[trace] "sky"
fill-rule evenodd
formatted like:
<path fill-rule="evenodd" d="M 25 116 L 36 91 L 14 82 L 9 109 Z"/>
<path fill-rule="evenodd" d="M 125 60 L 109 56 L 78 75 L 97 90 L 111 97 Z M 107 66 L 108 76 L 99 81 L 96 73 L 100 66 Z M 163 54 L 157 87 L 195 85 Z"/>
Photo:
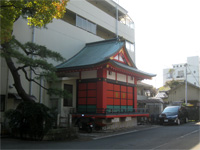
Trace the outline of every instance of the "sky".
<path fill-rule="evenodd" d="M 129 15 L 134 22 L 135 26 L 135 41 L 136 63 L 137 68 L 143 71 L 150 73 L 156 74 L 158 75 L 151 80 L 144 80 L 144 82 L 152 85 L 157 88 L 163 86 L 163 69 L 172 68 L 172 64 L 187 63 L 187 57 L 194 56 L 200 56 L 200 0 L 118 0 L 120 5 L 127 10 Z"/>

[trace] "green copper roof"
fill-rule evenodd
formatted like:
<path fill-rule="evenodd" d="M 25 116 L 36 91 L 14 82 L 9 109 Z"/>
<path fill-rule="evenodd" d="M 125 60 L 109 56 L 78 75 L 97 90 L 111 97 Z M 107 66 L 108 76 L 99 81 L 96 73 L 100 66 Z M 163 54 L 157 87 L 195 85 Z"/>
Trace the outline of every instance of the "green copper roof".
<path fill-rule="evenodd" d="M 86 44 L 86 46 L 78 53 L 73 57 L 65 62 L 57 66 L 56 68 L 61 69 L 67 68 L 84 66 L 97 64 L 106 60 L 107 60 L 116 53 L 124 46 L 124 42 L 118 40 L 118 39 L 115 39 L 111 40 L 107 40 L 99 42 L 92 43 Z"/>
<path fill-rule="evenodd" d="M 136 68 L 123 64 L 112 60 L 111 63 L 114 64 L 114 65 L 128 70 L 139 74 L 152 77 L 157 76 L 155 74 L 147 73 L 143 71 L 139 70 Z"/>
<path fill-rule="evenodd" d="M 115 61 L 110 59 L 110 57 L 115 55 L 121 48 L 125 46 L 125 42 L 118 39 L 114 39 L 110 40 L 105 40 L 103 41 L 86 44 L 86 45 L 81 51 L 71 58 L 63 63 L 57 66 L 56 68 L 59 70 L 75 69 L 81 67 L 88 67 L 100 64 L 104 62 L 109 62 L 118 67 L 123 69 L 128 70 L 132 72 L 150 77 L 156 76 L 156 75 L 144 72 L 137 69 L 131 59 L 129 55 L 127 56 L 129 57 L 128 59 L 130 60 L 134 67 L 129 66 Z"/>

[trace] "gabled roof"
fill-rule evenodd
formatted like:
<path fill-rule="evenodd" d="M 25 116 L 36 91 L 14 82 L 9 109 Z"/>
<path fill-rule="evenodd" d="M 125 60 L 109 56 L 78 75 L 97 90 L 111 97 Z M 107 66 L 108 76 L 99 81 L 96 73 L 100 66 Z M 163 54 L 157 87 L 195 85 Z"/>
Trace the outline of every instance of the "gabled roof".
<path fill-rule="evenodd" d="M 163 99 L 165 98 L 168 98 L 168 96 L 166 92 L 160 92 L 154 97 Z"/>
<path fill-rule="evenodd" d="M 141 75 L 153 77 L 156 76 L 155 74 L 147 73 L 143 71 L 139 70 L 136 68 L 126 65 L 125 64 L 114 61 L 112 61 L 110 62 L 118 67 L 123 68 L 130 71 L 130 72 L 134 72 Z"/>
<path fill-rule="evenodd" d="M 169 90 L 169 93 L 172 92 L 177 89 L 183 86 L 185 86 L 185 82 L 180 82 L 180 84 L 179 84 L 175 87 L 174 88 Z M 197 86 L 189 82 L 187 82 L 187 86 L 189 86 L 200 90 L 200 87 Z"/>
<path fill-rule="evenodd" d="M 87 45 L 78 53 L 70 59 L 63 63 L 57 66 L 56 68 L 63 68 L 78 67 L 82 66 L 98 64 L 98 63 L 103 62 L 107 60 L 109 60 L 109 58 L 115 54 L 124 46 L 124 42 L 122 42 L 117 39 L 111 39 L 113 40 L 108 40 L 97 42 L 85 44 Z"/>
<path fill-rule="evenodd" d="M 137 103 L 162 103 L 163 104 L 164 103 L 162 99 L 161 98 L 157 98 L 153 97 L 151 98 L 150 98 L 143 100 L 138 100 Z"/>
<path fill-rule="evenodd" d="M 90 43 L 86 44 L 86 45 L 81 51 L 71 58 L 63 63 L 57 66 L 56 67 L 58 71 L 74 70 L 77 69 L 95 66 L 102 64 L 108 63 L 117 68 L 123 69 L 129 72 L 142 75 L 146 78 L 156 76 L 155 74 L 151 74 L 138 70 L 129 55 L 128 52 L 125 47 L 125 41 L 121 41 L 118 39 L 112 39 L 110 40 L 106 40 L 98 42 Z M 123 53 L 123 57 L 124 56 L 126 60 L 124 62 L 116 61 L 114 56 L 118 55 L 118 53 L 121 57 Z"/>

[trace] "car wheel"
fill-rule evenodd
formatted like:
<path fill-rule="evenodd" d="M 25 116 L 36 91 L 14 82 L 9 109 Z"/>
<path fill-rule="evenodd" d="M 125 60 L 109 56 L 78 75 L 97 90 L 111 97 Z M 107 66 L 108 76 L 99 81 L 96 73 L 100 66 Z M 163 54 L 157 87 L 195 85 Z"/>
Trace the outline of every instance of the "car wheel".
<path fill-rule="evenodd" d="M 180 125 L 181 123 L 179 118 L 177 121 L 177 125 Z"/>

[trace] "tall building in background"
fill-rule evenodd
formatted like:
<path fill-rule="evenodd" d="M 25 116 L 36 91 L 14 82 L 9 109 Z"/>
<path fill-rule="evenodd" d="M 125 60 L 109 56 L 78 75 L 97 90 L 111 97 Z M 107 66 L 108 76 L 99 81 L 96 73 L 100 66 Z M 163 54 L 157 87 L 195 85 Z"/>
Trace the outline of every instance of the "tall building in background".
<path fill-rule="evenodd" d="M 118 39 L 116 43 L 121 41 L 125 41 L 123 46 L 124 51 L 127 51 L 131 58 L 131 62 L 135 63 L 135 53 L 134 49 L 135 39 L 134 35 L 135 31 L 134 27 L 134 23 L 128 15 L 128 11 L 126 10 L 117 3 L 111 0 L 70 0 L 66 7 L 66 13 L 62 19 L 54 19 L 52 23 L 49 23 L 45 29 L 34 28 L 34 29 L 27 26 L 27 20 L 21 18 L 16 21 L 14 25 L 13 35 L 14 35 L 16 39 L 22 43 L 33 42 L 37 44 L 46 46 L 49 49 L 59 52 L 62 56 L 68 60 L 78 53 L 87 43 L 90 43 L 113 39 Z M 60 78 L 61 86 L 58 88 L 64 88 L 71 90 L 73 97 L 71 103 L 65 103 L 65 99 L 56 99 L 48 96 L 45 90 L 44 90 L 39 86 L 34 83 L 31 83 L 26 80 L 24 75 L 22 72 L 20 75 L 22 79 L 22 85 L 26 91 L 26 92 L 35 97 L 35 101 L 42 103 L 49 107 L 57 107 L 61 116 L 65 116 L 71 108 L 76 108 L 76 104 L 77 94 L 76 89 L 78 77 L 74 77 L 73 72 L 70 77 Z M 12 76 L 3 58 L 0 59 L 1 72 L 1 89 L 0 87 L 1 116 L 0 121 L 3 122 L 3 112 L 9 109 L 14 109 L 22 101 L 13 85 L 14 83 Z M 125 61 L 121 59 L 125 54 L 122 55 L 122 51 L 120 51 L 120 55 L 112 58 L 118 57 L 119 62 Z M 48 87 L 48 82 L 42 81 L 43 86 Z M 131 77 L 132 81 L 135 78 Z M 54 61 L 54 65 L 57 65 Z"/>
<path fill-rule="evenodd" d="M 186 70 L 187 72 L 187 81 L 190 82 L 190 83 L 200 87 L 200 60 L 199 56 L 194 56 L 190 57 L 187 57 L 187 62 L 185 63 L 175 64 L 171 65 L 173 66 L 172 68 L 164 69 L 163 72 L 163 84 L 164 84 L 169 81 L 176 80 L 182 81 L 186 80 Z"/>
<path fill-rule="evenodd" d="M 69 59 L 76 54 L 88 43 L 111 39 L 118 37 L 126 41 L 126 47 L 133 61 L 135 60 L 134 49 L 135 38 L 134 35 L 134 23 L 128 15 L 128 11 L 126 10 L 115 2 L 111 0 L 70 0 L 67 5 L 66 9 L 66 13 L 62 19 L 54 19 L 53 22 L 48 24 L 46 29 L 42 29 L 36 28 L 34 30 L 27 25 L 27 20 L 20 18 L 14 25 L 14 30 L 13 34 L 20 42 L 24 43 L 29 42 L 33 42 L 40 45 L 44 45 L 48 48 L 55 51 L 59 52 L 64 58 Z M 2 57 L 0 63 L 2 76 L 1 77 L 1 89 L 0 93 L 4 100 L 8 93 L 17 93 L 13 85 L 13 80 L 5 62 Z M 32 93 L 38 100 L 39 96 L 40 87 L 33 83 L 29 89 L 30 84 L 27 80 L 23 80 L 23 86 L 26 90 L 27 93 Z M 21 78 L 25 75 L 21 74 Z M 30 88 L 32 91 L 30 92 Z"/>

